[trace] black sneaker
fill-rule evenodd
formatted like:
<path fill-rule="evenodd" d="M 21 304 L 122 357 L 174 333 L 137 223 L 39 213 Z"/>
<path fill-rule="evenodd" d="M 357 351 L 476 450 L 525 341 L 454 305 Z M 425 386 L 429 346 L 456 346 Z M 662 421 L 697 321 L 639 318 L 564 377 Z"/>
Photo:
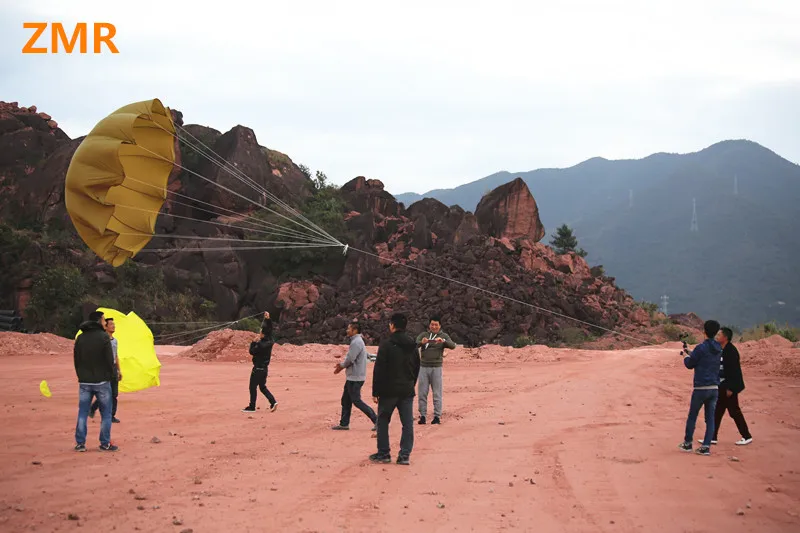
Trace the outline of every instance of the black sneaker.
<path fill-rule="evenodd" d="M 378 453 L 376 453 L 369 456 L 369 460 L 373 462 L 380 463 L 391 463 L 391 456 L 389 455 L 385 455 Z"/>
<path fill-rule="evenodd" d="M 74 451 L 79 452 L 86 452 L 87 449 L 86 448 L 85 444 L 76 444 L 75 448 L 74 446 Z"/>
<path fill-rule="evenodd" d="M 120 420 L 118 418 L 114 417 L 112 417 L 112 423 L 120 423 Z"/>
<path fill-rule="evenodd" d="M 424 416 L 420 416 L 419 419 L 418 424 L 423 425 L 427 424 L 426 423 L 426 417 Z"/>
<path fill-rule="evenodd" d="M 432 420 L 431 424 L 440 424 L 440 418 L 437 416 L 435 416 Z"/>
<path fill-rule="evenodd" d="M 255 407 L 249 406 L 248 406 L 241 410 L 243 412 L 254 412 L 256 411 Z"/>
<path fill-rule="evenodd" d="M 396 463 L 396 464 L 401 465 L 408 465 L 410 464 L 409 460 L 409 457 L 399 456 L 398 457 Z"/>
<path fill-rule="evenodd" d="M 114 452 L 119 450 L 118 446 L 109 443 L 109 444 L 104 445 L 100 444 L 99 449 L 102 451 L 110 451 Z"/>
<path fill-rule="evenodd" d="M 278 403 L 277 401 L 271 405 L 270 408 L 270 412 L 275 412 L 276 408 L 277 410 Z"/>
<path fill-rule="evenodd" d="M 684 442 L 679 445 L 679 449 L 680 449 L 685 452 L 691 452 L 692 450 L 692 443 L 690 442 Z"/>
<path fill-rule="evenodd" d="M 710 454 L 710 447 L 708 446 L 700 446 L 696 451 L 696 453 L 700 455 L 709 456 Z"/>
<path fill-rule="evenodd" d="M 349 430 L 349 426 L 342 426 L 340 423 L 339 425 L 333 426 L 330 428 L 333 430 Z"/>

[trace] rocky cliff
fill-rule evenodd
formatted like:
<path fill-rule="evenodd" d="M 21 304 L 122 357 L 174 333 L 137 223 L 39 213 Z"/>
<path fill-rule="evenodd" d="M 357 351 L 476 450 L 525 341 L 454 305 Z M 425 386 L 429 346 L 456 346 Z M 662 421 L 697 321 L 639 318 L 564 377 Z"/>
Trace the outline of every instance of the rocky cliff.
<path fill-rule="evenodd" d="M 224 133 L 199 125 L 183 125 L 183 116 L 175 110 L 173 117 L 195 143 L 206 145 L 261 186 L 304 213 L 325 208 L 319 220 L 352 248 L 345 257 L 338 248 L 314 253 L 236 250 L 232 244 L 217 245 L 215 251 L 198 250 L 212 245 L 212 240 L 187 240 L 185 236 L 247 238 L 247 232 L 224 224 L 258 212 L 268 200 L 214 163 L 183 147 L 168 187 L 182 196 L 170 196 L 159 218 L 157 233 L 163 235 L 147 246 L 169 251 L 138 254 L 135 265 L 162 276 L 168 290 L 188 296 L 197 305 L 211 303 L 217 320 L 234 320 L 268 309 L 279 318 L 278 335 L 287 342 L 341 342 L 347 321 L 361 320 L 366 338 L 373 343 L 386 334 L 386 322 L 393 311 L 409 313 L 412 332 L 422 331 L 430 314 L 441 314 L 445 329 L 457 342 L 475 345 L 486 343 L 512 344 L 522 337 L 533 337 L 538 342 L 575 341 L 603 332 L 563 317 L 570 317 L 605 328 L 649 326 L 651 317 L 609 278 L 574 254 L 560 256 L 538 241 L 545 235 L 535 199 L 522 180 L 517 179 L 486 194 L 474 214 L 457 206 L 448 206 L 429 198 L 404 207 L 377 180 L 357 177 L 338 189 L 327 187 L 317 191 L 312 181 L 288 156 L 260 145 L 253 131 L 240 125 Z M 71 140 L 43 115 L 3 105 L 0 117 L 0 146 L 6 147 L 0 169 L 4 203 L 0 207 L 3 223 L 18 227 L 22 219 L 46 227 L 56 225 L 74 233 L 63 206 L 63 181 L 71 156 L 81 139 Z M 79 265 L 90 286 L 80 300 L 91 305 L 121 282 L 122 271 L 99 261 L 79 241 L 72 240 L 59 259 Z M 150 301 L 146 290 L 133 305 L 147 319 L 154 322 L 172 320 L 177 310 Z M 23 261 L 13 280 L 19 294 L 46 270 L 41 260 Z M 198 174 L 224 187 L 216 187 L 194 175 Z M 230 211 L 213 213 L 207 204 Z"/>

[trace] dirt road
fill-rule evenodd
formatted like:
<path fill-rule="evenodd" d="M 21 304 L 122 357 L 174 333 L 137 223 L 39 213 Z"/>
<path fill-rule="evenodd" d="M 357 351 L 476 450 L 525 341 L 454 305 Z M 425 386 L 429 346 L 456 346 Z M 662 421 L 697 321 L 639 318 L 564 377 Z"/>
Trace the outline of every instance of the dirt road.
<path fill-rule="evenodd" d="M 443 425 L 415 426 L 415 444 L 410 466 L 368 464 L 367 456 L 376 450 L 368 419 L 355 410 L 349 433 L 329 430 L 337 421 L 343 374 L 333 376 L 330 363 L 295 363 L 273 360 L 268 385 L 279 401 L 279 409 L 271 414 L 262 395 L 257 414 L 239 412 L 247 403 L 248 365 L 232 363 L 203 363 L 162 355 L 161 387 L 120 396 L 119 423 L 113 426 L 112 440 L 121 447 L 117 454 L 97 451 L 98 419 L 89 423 L 88 453 L 73 453 L 77 390 L 70 355 L 0 357 L 2 461 L 0 465 L 0 531 L 74 531 L 77 523 L 89 531 L 288 531 L 417 531 L 755 532 L 800 531 L 800 392 L 796 380 L 745 373 L 747 387 L 741 402 L 755 439 L 749 447 L 736 447 L 736 427 L 727 416 L 711 458 L 679 452 L 692 379 L 673 349 L 644 349 L 621 352 L 564 352 L 558 362 L 459 363 L 446 366 Z M 400 425 L 396 414 L 390 427 L 393 455 L 397 455 Z M 54 397 L 40 396 L 38 382 L 47 378 Z M 705 426 L 700 420 L 695 437 L 701 437 Z"/>

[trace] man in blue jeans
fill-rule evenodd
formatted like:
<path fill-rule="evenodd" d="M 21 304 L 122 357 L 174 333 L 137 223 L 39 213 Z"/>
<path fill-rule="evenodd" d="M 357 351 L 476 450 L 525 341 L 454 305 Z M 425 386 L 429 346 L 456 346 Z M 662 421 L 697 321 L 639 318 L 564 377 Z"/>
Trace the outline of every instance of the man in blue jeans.
<path fill-rule="evenodd" d="M 389 436 L 389 425 L 393 412 L 397 409 L 402 426 L 400 449 L 397 459 L 397 464 L 408 466 L 414 440 L 413 405 L 415 389 L 420 369 L 420 361 L 415 340 L 406 333 L 407 319 L 405 315 L 397 313 L 391 317 L 389 328 L 391 335 L 380 343 L 373 371 L 372 395 L 374 402 L 378 404 L 377 423 L 377 453 L 370 455 L 369 460 L 379 463 L 391 463 Z"/>
<path fill-rule="evenodd" d="M 101 415 L 100 451 L 117 451 L 118 447 L 111 444 L 110 439 L 112 411 L 112 396 L 111 381 L 115 378 L 116 367 L 110 338 L 105 329 L 106 325 L 103 312 L 95 311 L 89 314 L 89 320 L 81 324 L 80 329 L 82 333 L 76 340 L 74 346 L 74 365 L 79 384 L 79 409 L 75 435 L 75 451 L 86 452 L 87 419 L 90 411 L 93 397 L 97 398 Z"/>
<path fill-rule="evenodd" d="M 691 397 L 689 414 L 687 419 L 684 442 L 679 445 L 680 449 L 687 452 L 692 452 L 692 441 L 697 417 L 702 406 L 705 411 L 706 430 L 702 445 L 696 450 L 699 455 L 710 455 L 710 446 L 715 430 L 715 412 L 718 395 L 719 378 L 722 347 L 714 338 L 720 330 L 720 325 L 717 321 L 709 320 L 704 323 L 704 332 L 707 338 L 684 358 L 684 365 L 689 369 L 694 369 L 694 389 Z"/>

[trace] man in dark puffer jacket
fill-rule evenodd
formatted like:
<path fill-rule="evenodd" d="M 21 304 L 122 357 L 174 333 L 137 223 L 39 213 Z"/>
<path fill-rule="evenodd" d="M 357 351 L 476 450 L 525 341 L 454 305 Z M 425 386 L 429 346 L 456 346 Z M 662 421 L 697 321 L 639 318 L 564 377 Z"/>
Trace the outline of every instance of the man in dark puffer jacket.
<path fill-rule="evenodd" d="M 110 443 L 110 435 L 112 420 L 112 397 L 111 380 L 115 378 L 116 367 L 110 338 L 105 329 L 105 319 L 102 312 L 96 311 L 89 314 L 89 320 L 80 325 L 81 334 L 77 338 L 74 345 L 74 365 L 79 384 L 79 409 L 75 435 L 76 444 L 75 451 L 86 452 L 87 419 L 94 396 L 98 400 L 101 414 L 100 439 L 100 451 L 117 451 L 118 447 Z"/>
<path fill-rule="evenodd" d="M 377 435 L 377 453 L 370 455 L 370 461 L 388 464 L 391 460 L 388 427 L 393 411 L 397 408 L 402 426 L 402 431 L 397 464 L 409 465 L 409 457 L 413 447 L 414 434 L 413 419 L 413 401 L 415 394 L 415 387 L 420 369 L 420 361 L 415 340 L 406 333 L 407 319 L 402 313 L 396 313 L 391 318 L 389 326 L 391 334 L 387 339 L 381 342 L 376 358 L 373 374 L 373 400 L 378 404 Z"/>

